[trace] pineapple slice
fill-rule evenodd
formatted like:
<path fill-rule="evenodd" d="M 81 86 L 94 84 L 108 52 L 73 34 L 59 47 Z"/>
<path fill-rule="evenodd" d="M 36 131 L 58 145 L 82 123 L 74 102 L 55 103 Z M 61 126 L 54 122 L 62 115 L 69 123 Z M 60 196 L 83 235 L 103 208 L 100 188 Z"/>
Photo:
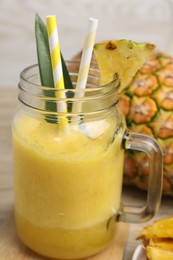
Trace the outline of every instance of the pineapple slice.
<path fill-rule="evenodd" d="M 137 43 L 132 41 L 124 40 L 110 40 L 112 41 L 107 41 L 100 43 L 96 43 L 94 46 L 94 54 L 97 61 L 100 72 L 100 85 L 104 85 L 109 83 L 114 80 L 116 74 L 118 74 L 121 82 L 120 86 L 119 93 L 122 92 L 125 87 L 129 84 L 131 79 L 142 66 L 149 57 L 151 53 L 155 48 L 155 44 L 145 43 Z"/>
<path fill-rule="evenodd" d="M 154 247 L 148 246 L 147 247 L 146 251 L 147 257 L 147 259 L 154 260 L 173 260 L 173 251 L 168 251 L 161 248 Z"/>
<path fill-rule="evenodd" d="M 165 250 L 172 251 L 173 254 L 173 240 L 172 238 L 157 238 L 155 237 L 149 240 L 149 245 L 147 246 L 152 247 L 154 247 L 159 248 L 163 250 Z"/>
<path fill-rule="evenodd" d="M 146 247 L 146 251 L 147 259 L 152 260 L 172 260 L 173 258 L 173 217 L 169 217 L 171 218 L 167 218 L 156 221 L 151 225 L 147 227 L 144 228 L 139 235 L 137 239 L 143 239 L 143 243 Z"/>
<path fill-rule="evenodd" d="M 141 232 L 138 237 L 138 239 L 150 239 L 154 237 L 161 238 L 173 238 L 173 217 L 169 217 L 171 218 L 167 218 L 156 221 L 150 226 L 144 228 Z"/>
<path fill-rule="evenodd" d="M 148 259 L 157 260 L 172 260 L 173 258 L 173 239 L 166 238 L 162 239 L 154 238 L 152 239 L 150 239 L 149 244 L 146 248 L 146 252 L 147 256 Z"/>

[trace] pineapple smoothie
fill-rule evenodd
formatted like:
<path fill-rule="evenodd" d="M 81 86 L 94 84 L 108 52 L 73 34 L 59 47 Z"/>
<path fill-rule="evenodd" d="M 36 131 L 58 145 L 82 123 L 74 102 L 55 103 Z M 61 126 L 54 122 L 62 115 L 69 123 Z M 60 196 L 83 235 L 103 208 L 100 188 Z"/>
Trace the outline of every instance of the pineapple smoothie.
<path fill-rule="evenodd" d="M 82 258 L 96 253 L 107 245 L 114 235 L 116 228 L 115 218 L 120 206 L 124 152 L 121 147 L 122 137 L 124 133 L 124 127 L 112 117 L 76 126 L 69 124 L 69 130 L 66 134 L 57 130 L 59 125 L 47 123 L 44 119 L 38 119 L 25 114 L 20 113 L 14 118 L 13 131 L 14 165 L 15 171 L 15 214 L 17 230 L 19 236 L 24 243 L 29 247 L 40 254 L 54 258 L 69 259 L 75 259 Z"/>

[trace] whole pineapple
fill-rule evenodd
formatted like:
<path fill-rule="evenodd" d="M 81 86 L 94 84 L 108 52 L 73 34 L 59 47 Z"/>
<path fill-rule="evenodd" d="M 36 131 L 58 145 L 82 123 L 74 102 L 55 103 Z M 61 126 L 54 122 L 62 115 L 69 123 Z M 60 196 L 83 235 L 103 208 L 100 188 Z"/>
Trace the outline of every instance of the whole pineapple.
<path fill-rule="evenodd" d="M 157 139 L 163 151 L 164 161 L 163 193 L 164 194 L 173 195 L 173 58 L 161 52 L 152 52 L 149 59 L 144 64 L 132 80 L 128 87 L 121 94 L 119 104 L 126 117 L 127 126 L 130 131 L 147 134 Z M 148 159 L 145 153 L 140 152 L 136 152 L 128 150 L 125 155 L 124 174 L 124 184 L 129 185 L 134 185 L 144 190 L 147 190 L 148 180 Z M 115 64 L 111 66 L 112 59 L 118 63 L 119 61 L 116 55 L 112 58 L 114 54 L 110 54 L 110 58 L 106 50 L 107 49 L 113 52 L 113 48 L 109 41 L 108 42 L 96 45 L 96 52 L 98 46 L 100 46 L 97 55 L 99 59 L 99 64 L 106 69 L 101 71 L 102 75 L 106 80 L 111 78 L 111 76 L 115 70 Z M 96 64 L 95 53 L 92 58 L 92 62 Z M 79 53 L 74 59 L 80 59 L 82 53 Z M 107 73 L 107 62 L 109 66 L 109 73 Z M 126 58 L 129 58 L 127 54 Z"/>
<path fill-rule="evenodd" d="M 152 54 L 150 59 L 145 63 L 133 79 L 128 88 L 126 88 L 120 98 L 120 106 L 126 116 L 127 127 L 132 131 L 149 135 L 155 137 L 158 141 L 163 150 L 164 162 L 163 194 L 173 195 L 173 58 L 165 54 L 157 52 Z M 148 158 L 144 153 L 128 151 L 125 156 L 124 177 L 124 183 L 130 185 L 134 185 L 142 189 L 147 189 L 148 173 Z"/>

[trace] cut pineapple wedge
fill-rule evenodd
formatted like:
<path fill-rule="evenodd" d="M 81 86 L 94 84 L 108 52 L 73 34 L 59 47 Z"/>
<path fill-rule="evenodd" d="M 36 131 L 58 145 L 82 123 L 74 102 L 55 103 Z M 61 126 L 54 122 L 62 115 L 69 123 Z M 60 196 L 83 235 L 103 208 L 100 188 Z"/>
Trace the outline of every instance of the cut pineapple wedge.
<path fill-rule="evenodd" d="M 138 239 L 150 239 L 154 237 L 159 238 L 173 238 L 173 217 L 169 217 L 171 218 L 167 218 L 156 221 L 150 226 L 144 228 L 141 232 L 138 237 Z"/>
<path fill-rule="evenodd" d="M 147 258 L 151 260 L 173 260 L 173 251 L 168 251 L 161 248 L 154 247 L 148 246 L 147 249 Z"/>
<path fill-rule="evenodd" d="M 150 239 L 149 244 L 146 248 L 146 252 L 148 259 L 157 260 L 172 260 L 173 258 L 173 240 L 171 239 L 166 239 L 168 238 L 163 239 L 153 238 L 154 239 Z"/>
<path fill-rule="evenodd" d="M 173 254 L 173 239 L 171 238 L 158 238 L 154 237 L 154 238 L 149 240 L 149 245 L 147 246 L 152 247 L 154 247 L 159 248 L 165 250 L 172 251 Z"/>
<path fill-rule="evenodd" d="M 94 53 L 100 72 L 100 85 L 104 85 L 109 83 L 114 80 L 117 73 L 121 82 L 120 86 L 119 93 L 122 92 L 125 87 L 129 84 L 131 79 L 142 66 L 149 57 L 151 53 L 155 48 L 155 44 L 145 43 L 137 43 L 132 41 L 124 40 L 110 40 L 112 41 L 107 41 L 95 44 L 94 47 Z"/>
<path fill-rule="evenodd" d="M 171 218 L 167 218 L 156 221 L 151 225 L 147 227 L 144 228 L 141 232 L 138 237 L 138 239 L 143 239 L 143 242 L 146 247 L 146 251 L 147 259 L 152 260 L 172 260 L 173 258 L 173 217 L 169 217 Z"/>

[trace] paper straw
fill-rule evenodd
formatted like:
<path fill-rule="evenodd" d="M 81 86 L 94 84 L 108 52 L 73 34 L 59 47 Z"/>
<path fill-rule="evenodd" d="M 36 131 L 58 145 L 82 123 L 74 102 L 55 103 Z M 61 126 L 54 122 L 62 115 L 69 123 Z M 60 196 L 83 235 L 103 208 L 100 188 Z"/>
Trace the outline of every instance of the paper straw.
<path fill-rule="evenodd" d="M 50 15 L 52 16 L 47 16 L 47 27 L 49 42 L 50 51 L 51 59 L 53 74 L 54 84 L 55 88 L 60 89 L 64 89 L 64 80 L 62 68 L 61 58 L 60 51 L 60 47 L 58 35 L 58 31 L 57 27 L 56 16 Z M 58 112 L 65 112 L 67 111 L 67 107 L 65 103 L 61 103 L 63 104 L 58 104 Z M 59 98 L 65 98 L 65 95 L 63 91 L 59 91 L 56 93 L 56 97 Z M 61 119 L 61 120 L 63 124 L 67 124 L 67 118 Z"/>
<path fill-rule="evenodd" d="M 89 18 L 88 32 L 86 36 L 82 53 L 81 61 L 80 64 L 78 77 L 77 82 L 76 89 L 82 90 L 85 89 L 87 81 L 90 64 L 91 60 L 92 54 L 95 38 L 98 22 L 98 20 L 97 19 Z M 73 112 L 80 112 L 81 106 L 78 104 L 74 104 L 73 107 Z M 80 93 L 76 93 L 75 97 L 82 97 L 83 95 L 83 93 L 81 91 Z"/>

